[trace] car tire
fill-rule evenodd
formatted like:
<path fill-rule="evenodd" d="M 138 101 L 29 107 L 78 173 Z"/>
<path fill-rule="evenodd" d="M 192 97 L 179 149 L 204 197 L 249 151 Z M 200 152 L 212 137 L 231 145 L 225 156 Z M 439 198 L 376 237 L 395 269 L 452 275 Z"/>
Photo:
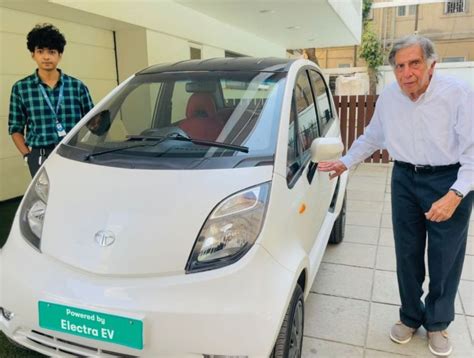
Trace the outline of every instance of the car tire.
<path fill-rule="evenodd" d="M 302 353 L 304 322 L 304 297 L 302 288 L 298 284 L 294 291 L 278 336 L 272 353 L 271 358 L 300 358 Z"/>
<path fill-rule="evenodd" d="M 331 244 L 338 244 L 342 242 L 344 238 L 345 233 L 346 211 L 346 197 L 347 197 L 346 193 L 345 193 L 340 213 L 334 224 L 333 228 L 330 235 L 329 242 Z"/>

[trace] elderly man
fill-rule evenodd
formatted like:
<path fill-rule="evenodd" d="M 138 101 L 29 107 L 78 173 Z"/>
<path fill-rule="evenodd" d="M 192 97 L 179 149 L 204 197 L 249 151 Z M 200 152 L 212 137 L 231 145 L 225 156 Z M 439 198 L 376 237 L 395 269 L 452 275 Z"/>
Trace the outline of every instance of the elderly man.
<path fill-rule="evenodd" d="M 377 149 L 387 148 L 395 162 L 392 175 L 392 217 L 395 245 L 399 291 L 401 300 L 400 319 L 391 329 L 390 338 L 398 344 L 408 343 L 417 329 L 423 325 L 427 331 L 429 349 L 434 355 L 447 356 L 453 351 L 446 330 L 450 322 L 454 320 L 454 302 L 463 266 L 469 221 L 472 208 L 472 190 L 474 179 L 474 97 L 472 89 L 458 80 L 435 73 L 436 56 L 432 42 L 426 38 L 412 35 L 395 42 L 389 56 L 397 82 L 387 86 L 379 97 L 374 115 L 364 134 L 354 143 L 346 155 L 339 161 L 319 163 L 319 170 L 331 172 L 333 178 L 368 157 Z M 429 291 L 423 303 L 421 299 L 423 293 L 422 286 L 425 276 L 424 258 L 426 246 L 428 251 Z"/>

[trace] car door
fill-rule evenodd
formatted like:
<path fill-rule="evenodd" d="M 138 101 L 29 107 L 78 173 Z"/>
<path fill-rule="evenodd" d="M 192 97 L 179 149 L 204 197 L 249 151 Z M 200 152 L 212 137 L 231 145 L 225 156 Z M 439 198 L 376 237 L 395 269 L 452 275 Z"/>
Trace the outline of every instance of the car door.
<path fill-rule="evenodd" d="M 340 133 L 339 123 L 336 119 L 335 112 L 328 87 L 321 73 L 315 70 L 311 69 L 308 72 L 314 100 L 316 107 L 320 137 L 339 137 Z M 317 183 L 317 192 L 313 193 L 314 196 L 311 200 L 317 201 L 320 209 L 326 211 L 320 214 L 325 216 L 330 206 L 337 181 L 337 179 L 330 180 L 328 173 L 316 171 L 314 179 Z"/>
<path fill-rule="evenodd" d="M 329 203 L 327 203 L 325 190 L 328 183 L 327 174 L 317 172 L 316 165 L 310 161 L 311 154 L 310 150 L 312 141 L 320 136 L 317 111 L 312 88 L 307 70 L 303 69 L 299 73 L 296 78 L 293 94 L 290 117 L 287 159 L 287 184 L 292 203 L 291 207 L 298 209 L 291 212 L 293 228 L 305 251 L 309 254 L 315 242 L 318 233 L 328 209 Z"/>

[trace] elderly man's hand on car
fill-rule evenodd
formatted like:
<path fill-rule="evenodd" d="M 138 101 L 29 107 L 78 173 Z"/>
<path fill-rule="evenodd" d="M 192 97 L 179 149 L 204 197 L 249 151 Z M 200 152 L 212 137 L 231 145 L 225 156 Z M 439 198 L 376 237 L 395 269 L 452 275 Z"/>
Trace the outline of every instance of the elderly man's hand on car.
<path fill-rule="evenodd" d="M 318 170 L 324 172 L 330 172 L 330 179 L 332 179 L 335 177 L 340 176 L 343 172 L 347 170 L 347 168 L 342 161 L 338 160 L 337 161 L 333 161 L 321 162 L 318 163 Z"/>

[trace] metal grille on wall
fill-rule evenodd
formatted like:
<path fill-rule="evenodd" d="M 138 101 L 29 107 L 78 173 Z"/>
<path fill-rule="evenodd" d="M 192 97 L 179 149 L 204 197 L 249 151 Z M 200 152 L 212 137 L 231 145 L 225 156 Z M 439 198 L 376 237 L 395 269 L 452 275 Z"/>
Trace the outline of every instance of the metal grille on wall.
<path fill-rule="evenodd" d="M 376 101 L 379 96 L 367 95 L 368 96 L 363 95 L 361 96 L 334 96 L 335 106 L 338 112 L 341 123 L 341 135 L 345 147 L 344 154 L 354 141 L 358 137 L 363 134 L 365 128 L 369 123 L 374 112 Z M 387 150 L 380 150 L 382 151 L 377 151 L 370 157 L 365 160 L 365 162 L 378 163 L 388 163 L 390 160 Z"/>
<path fill-rule="evenodd" d="M 449 14 L 454 13 L 461 13 L 465 11 L 465 0 L 447 0 L 446 3 L 445 13 Z"/>

